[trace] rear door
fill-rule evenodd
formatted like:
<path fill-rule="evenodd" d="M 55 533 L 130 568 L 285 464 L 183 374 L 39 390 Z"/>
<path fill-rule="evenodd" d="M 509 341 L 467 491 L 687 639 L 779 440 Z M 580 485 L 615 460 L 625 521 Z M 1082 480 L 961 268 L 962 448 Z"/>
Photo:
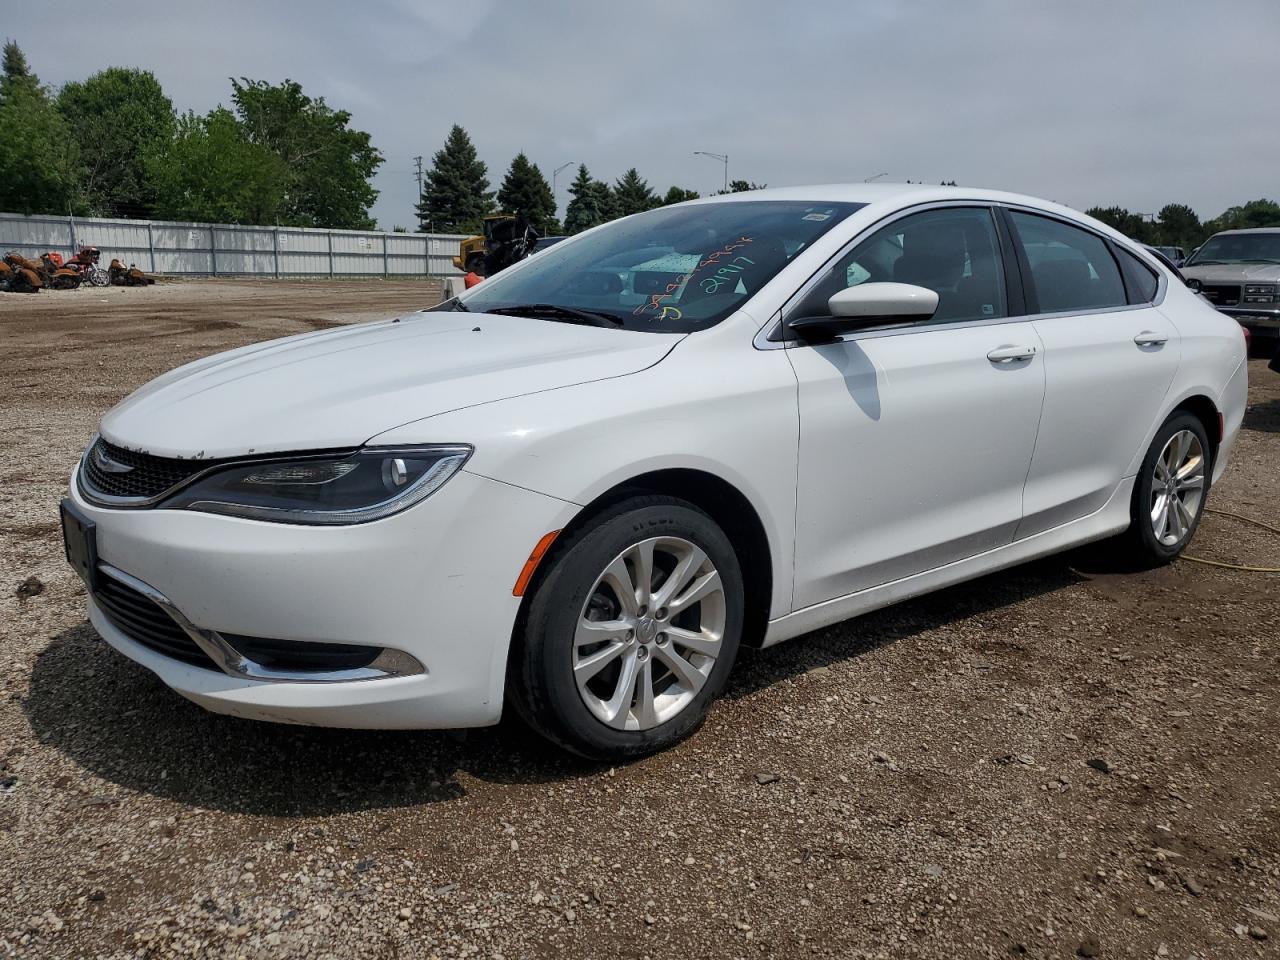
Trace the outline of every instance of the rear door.
<path fill-rule="evenodd" d="M 905 214 L 855 242 L 812 282 L 786 310 L 787 317 L 826 313 L 826 301 L 836 291 L 862 282 L 891 280 L 928 287 L 939 293 L 939 311 L 928 321 L 854 331 L 829 344 L 794 344 L 786 352 L 797 374 L 800 431 L 794 598 L 797 609 L 902 578 L 1011 543 L 1022 512 L 1022 489 L 1033 452 L 1044 387 L 1039 341 L 1032 324 L 1021 317 L 1020 289 L 1008 287 L 1004 270 L 1009 250 L 993 212 L 988 206 L 948 205 Z"/>
<path fill-rule="evenodd" d="M 1104 506 L 1124 478 L 1159 415 L 1180 359 L 1177 329 L 1152 305 L 1163 290 L 1159 276 L 1120 246 L 1077 224 L 1029 210 L 1008 209 L 1007 220 L 1020 257 L 1029 313 L 1044 351 L 1045 396 L 1036 446 L 1024 492 L 1024 517 L 1016 532 L 1019 540 L 1092 513 Z"/>

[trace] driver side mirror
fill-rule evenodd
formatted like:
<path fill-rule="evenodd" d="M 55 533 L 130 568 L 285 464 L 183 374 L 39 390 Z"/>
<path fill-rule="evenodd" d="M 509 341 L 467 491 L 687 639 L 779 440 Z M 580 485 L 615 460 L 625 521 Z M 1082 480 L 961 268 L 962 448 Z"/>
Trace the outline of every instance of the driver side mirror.
<path fill-rule="evenodd" d="M 788 327 L 804 340 L 825 340 L 860 327 L 897 322 L 908 322 L 924 320 L 934 316 L 940 299 L 935 291 L 916 285 L 892 282 L 868 282 L 840 290 L 828 299 L 828 315 L 799 317 L 788 321 Z"/>

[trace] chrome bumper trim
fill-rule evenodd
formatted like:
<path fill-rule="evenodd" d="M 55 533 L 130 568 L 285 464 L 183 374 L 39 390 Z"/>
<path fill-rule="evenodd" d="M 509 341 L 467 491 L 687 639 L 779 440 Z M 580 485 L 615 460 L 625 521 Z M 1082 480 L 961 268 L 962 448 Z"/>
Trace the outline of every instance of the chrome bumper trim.
<path fill-rule="evenodd" d="M 386 648 L 368 666 L 334 671 L 290 671 L 267 668 L 245 657 L 217 632 L 194 624 L 163 594 L 143 581 L 105 562 L 100 562 L 98 568 L 101 573 L 142 594 L 162 608 L 220 670 L 232 677 L 266 682 L 329 683 L 363 681 L 424 674 L 428 671 L 416 658 L 403 651 Z"/>

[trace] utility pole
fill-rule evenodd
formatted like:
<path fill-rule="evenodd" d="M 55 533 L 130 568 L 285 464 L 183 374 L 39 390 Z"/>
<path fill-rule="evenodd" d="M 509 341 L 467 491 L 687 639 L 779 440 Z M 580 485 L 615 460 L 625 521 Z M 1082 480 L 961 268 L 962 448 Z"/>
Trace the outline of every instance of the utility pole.
<path fill-rule="evenodd" d="M 415 176 L 418 188 L 418 202 L 420 206 L 423 199 L 423 156 L 419 155 L 412 158 L 415 165 Z M 419 226 L 421 227 L 421 220 Z"/>
<path fill-rule="evenodd" d="M 722 162 L 724 169 L 724 192 L 728 194 L 729 188 L 728 163 L 729 156 L 705 151 L 693 151 L 694 155 L 702 155 Z"/>

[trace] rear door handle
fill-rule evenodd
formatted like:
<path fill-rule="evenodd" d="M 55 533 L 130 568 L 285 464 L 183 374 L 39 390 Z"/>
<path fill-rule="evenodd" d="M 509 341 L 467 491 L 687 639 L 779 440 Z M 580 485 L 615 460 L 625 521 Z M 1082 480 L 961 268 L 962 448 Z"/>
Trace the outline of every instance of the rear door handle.
<path fill-rule="evenodd" d="M 1008 364 L 1021 361 L 1032 360 L 1038 351 L 1035 346 L 1028 346 L 1006 345 L 994 349 L 986 354 L 987 358 L 993 363 Z"/>
<path fill-rule="evenodd" d="M 1149 346 L 1160 346 L 1165 344 L 1169 339 L 1167 335 L 1163 335 L 1150 331 L 1142 331 L 1133 338 L 1134 343 L 1140 347 Z"/>

